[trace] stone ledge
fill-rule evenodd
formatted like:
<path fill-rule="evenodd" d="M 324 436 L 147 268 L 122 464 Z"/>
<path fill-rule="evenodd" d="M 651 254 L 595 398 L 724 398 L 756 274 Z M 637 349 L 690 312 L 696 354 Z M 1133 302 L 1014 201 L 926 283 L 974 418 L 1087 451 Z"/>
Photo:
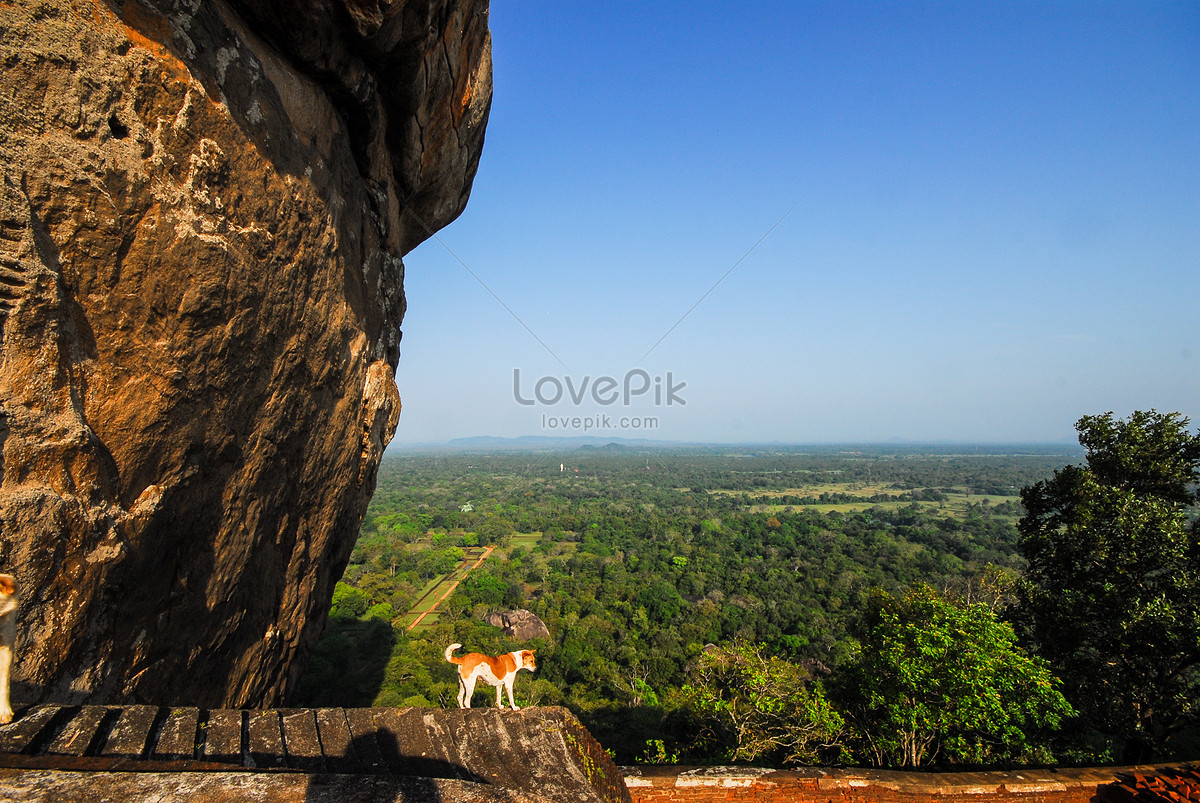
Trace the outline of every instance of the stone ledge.
<path fill-rule="evenodd" d="M 704 767 L 681 772 L 676 780 L 676 787 L 696 786 L 701 787 L 720 787 L 724 788 L 747 787 L 758 785 L 774 785 L 773 781 L 767 780 L 764 776 L 774 774 L 774 770 L 764 768 L 746 767 Z"/>
<path fill-rule="evenodd" d="M 851 768 L 800 768 L 792 771 L 747 767 L 686 767 L 654 766 L 621 768 L 634 803 L 706 803 L 719 800 L 792 801 L 799 803 L 917 803 L 925 800 L 934 803 L 1020 803 L 1090 803 L 1102 787 L 1130 777 L 1169 773 L 1191 765 L 1175 764 L 1155 766 L 1043 769 L 985 772 L 913 772 Z"/>
<path fill-rule="evenodd" d="M 578 719 L 565 708 L 533 707 L 518 711 L 495 709 L 428 709 L 418 708 L 211 710 L 149 706 L 67 706 L 44 704 L 19 710 L 16 721 L 0 727 L 0 765 L 8 786 L 0 786 L 0 801 L 34 799 L 31 789 L 49 800 L 148 800 L 144 793 L 114 791 L 150 783 L 155 791 L 148 799 L 191 799 L 172 788 L 186 779 L 190 789 L 227 789 L 228 794 L 198 793 L 197 800 L 224 801 L 241 788 L 266 801 L 306 800 L 311 778 L 359 777 L 364 788 L 382 784 L 378 799 L 389 800 L 387 789 L 441 789 L 443 780 L 466 783 L 464 800 L 499 800 L 494 790 L 507 789 L 515 795 L 562 803 L 630 803 L 621 772 Z M 60 794 L 47 791 L 65 783 L 74 791 Z M 101 791 L 88 797 L 80 792 L 95 787 Z"/>
<path fill-rule="evenodd" d="M 129 803 L 133 801 L 153 800 L 159 803 L 320 803 L 534 803 L 542 799 L 502 787 L 453 779 L 354 775 L 308 775 L 297 773 L 201 772 L 75 772 L 56 770 L 0 769 L 0 801 L 21 801 L 25 803 L 61 803 L 66 800 L 87 803 Z"/>

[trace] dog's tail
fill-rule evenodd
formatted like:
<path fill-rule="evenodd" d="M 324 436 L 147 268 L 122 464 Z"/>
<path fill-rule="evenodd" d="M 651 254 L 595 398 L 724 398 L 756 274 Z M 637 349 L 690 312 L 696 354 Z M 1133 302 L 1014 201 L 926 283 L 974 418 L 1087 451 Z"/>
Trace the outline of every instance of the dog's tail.
<path fill-rule="evenodd" d="M 444 654 L 445 660 L 451 663 L 461 665 L 464 659 L 455 657 L 452 654 L 455 650 L 461 648 L 463 645 L 459 643 L 453 643 L 447 647 Z"/>

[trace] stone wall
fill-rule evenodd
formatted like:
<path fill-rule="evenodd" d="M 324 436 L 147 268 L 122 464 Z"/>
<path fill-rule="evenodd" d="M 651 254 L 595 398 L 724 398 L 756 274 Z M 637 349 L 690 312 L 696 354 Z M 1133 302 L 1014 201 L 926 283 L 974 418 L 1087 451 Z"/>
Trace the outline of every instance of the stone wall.
<path fill-rule="evenodd" d="M 739 767 L 626 767 L 626 783 L 634 803 L 721 803 L 728 801 L 763 803 L 950 803 L 1088 803 L 1097 797 L 1099 790 L 1123 777 L 1163 771 L 1154 767 L 1045 769 L 1002 772 L 974 772 L 940 773 L 850 769 L 808 769 L 784 771 Z"/>

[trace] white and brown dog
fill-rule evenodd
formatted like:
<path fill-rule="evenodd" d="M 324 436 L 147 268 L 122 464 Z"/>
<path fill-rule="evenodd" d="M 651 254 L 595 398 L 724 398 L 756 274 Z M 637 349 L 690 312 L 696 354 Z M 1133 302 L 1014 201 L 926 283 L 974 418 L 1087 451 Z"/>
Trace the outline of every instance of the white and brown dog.
<path fill-rule="evenodd" d="M 10 698 L 10 672 L 16 647 L 18 594 L 16 579 L 9 574 L 0 574 L 0 725 L 12 722 L 13 714 Z"/>
<path fill-rule="evenodd" d="M 476 681 L 482 679 L 496 688 L 497 708 L 503 707 L 501 687 L 507 689 L 511 710 L 519 710 L 513 695 L 513 686 L 516 674 L 523 669 L 533 672 L 537 669 L 533 650 L 521 650 L 494 657 L 472 652 L 460 657 L 454 657 L 452 653 L 463 646 L 457 642 L 448 646 L 445 651 L 445 659 L 449 662 L 458 665 L 458 702 L 460 708 L 470 708 Z"/>

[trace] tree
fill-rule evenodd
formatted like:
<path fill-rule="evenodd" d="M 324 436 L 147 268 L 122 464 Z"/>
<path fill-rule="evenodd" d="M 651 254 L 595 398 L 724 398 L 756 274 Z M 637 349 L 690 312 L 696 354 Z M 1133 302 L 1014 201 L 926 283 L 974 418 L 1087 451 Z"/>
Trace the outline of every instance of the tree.
<path fill-rule="evenodd" d="M 330 615 L 335 618 L 353 619 L 362 616 L 367 610 L 369 601 L 364 593 L 358 589 L 340 581 L 336 584 L 332 598 Z"/>
<path fill-rule="evenodd" d="M 478 536 L 481 543 L 485 544 L 500 543 L 512 536 L 515 531 L 515 526 L 511 519 L 506 516 L 493 514 L 489 514 L 478 526 Z"/>
<path fill-rule="evenodd" d="M 1200 436 L 1188 433 L 1189 420 L 1176 413 L 1165 414 L 1135 411 L 1128 420 L 1114 420 L 1112 414 L 1082 417 L 1076 425 L 1080 442 L 1087 450 L 1086 466 L 1068 466 L 1021 492 L 1027 512 L 1019 523 L 1020 549 L 1029 563 L 1025 581 L 1020 587 L 1021 606 L 1018 620 L 1025 633 L 1062 676 L 1072 678 L 1073 698 L 1090 727 L 1124 742 L 1124 760 L 1142 760 L 1163 754 L 1172 735 L 1197 722 L 1200 709 L 1200 531 L 1195 520 L 1188 524 L 1189 508 L 1198 502 L 1196 483 L 1200 476 Z"/>
<path fill-rule="evenodd" d="M 1017 645 L 1014 630 L 983 603 L 959 605 L 925 585 L 919 585 L 898 598 L 878 590 L 872 597 L 865 618 L 859 657 L 839 677 L 840 694 L 851 719 L 860 754 L 877 765 L 918 766 L 939 761 L 977 764 L 1048 758 L 1037 754 L 1041 732 L 1056 729 L 1072 711 L 1043 660 L 1024 653 Z"/>
<path fill-rule="evenodd" d="M 827 700 L 819 683 L 811 683 L 811 675 L 805 667 L 765 655 L 762 646 L 736 643 L 708 649 L 699 659 L 693 682 L 683 687 L 682 692 L 687 705 L 700 716 L 703 725 L 699 741 L 714 741 L 725 749 L 727 759 L 732 761 L 766 759 L 795 764 L 813 764 L 839 756 L 843 719 Z"/>

